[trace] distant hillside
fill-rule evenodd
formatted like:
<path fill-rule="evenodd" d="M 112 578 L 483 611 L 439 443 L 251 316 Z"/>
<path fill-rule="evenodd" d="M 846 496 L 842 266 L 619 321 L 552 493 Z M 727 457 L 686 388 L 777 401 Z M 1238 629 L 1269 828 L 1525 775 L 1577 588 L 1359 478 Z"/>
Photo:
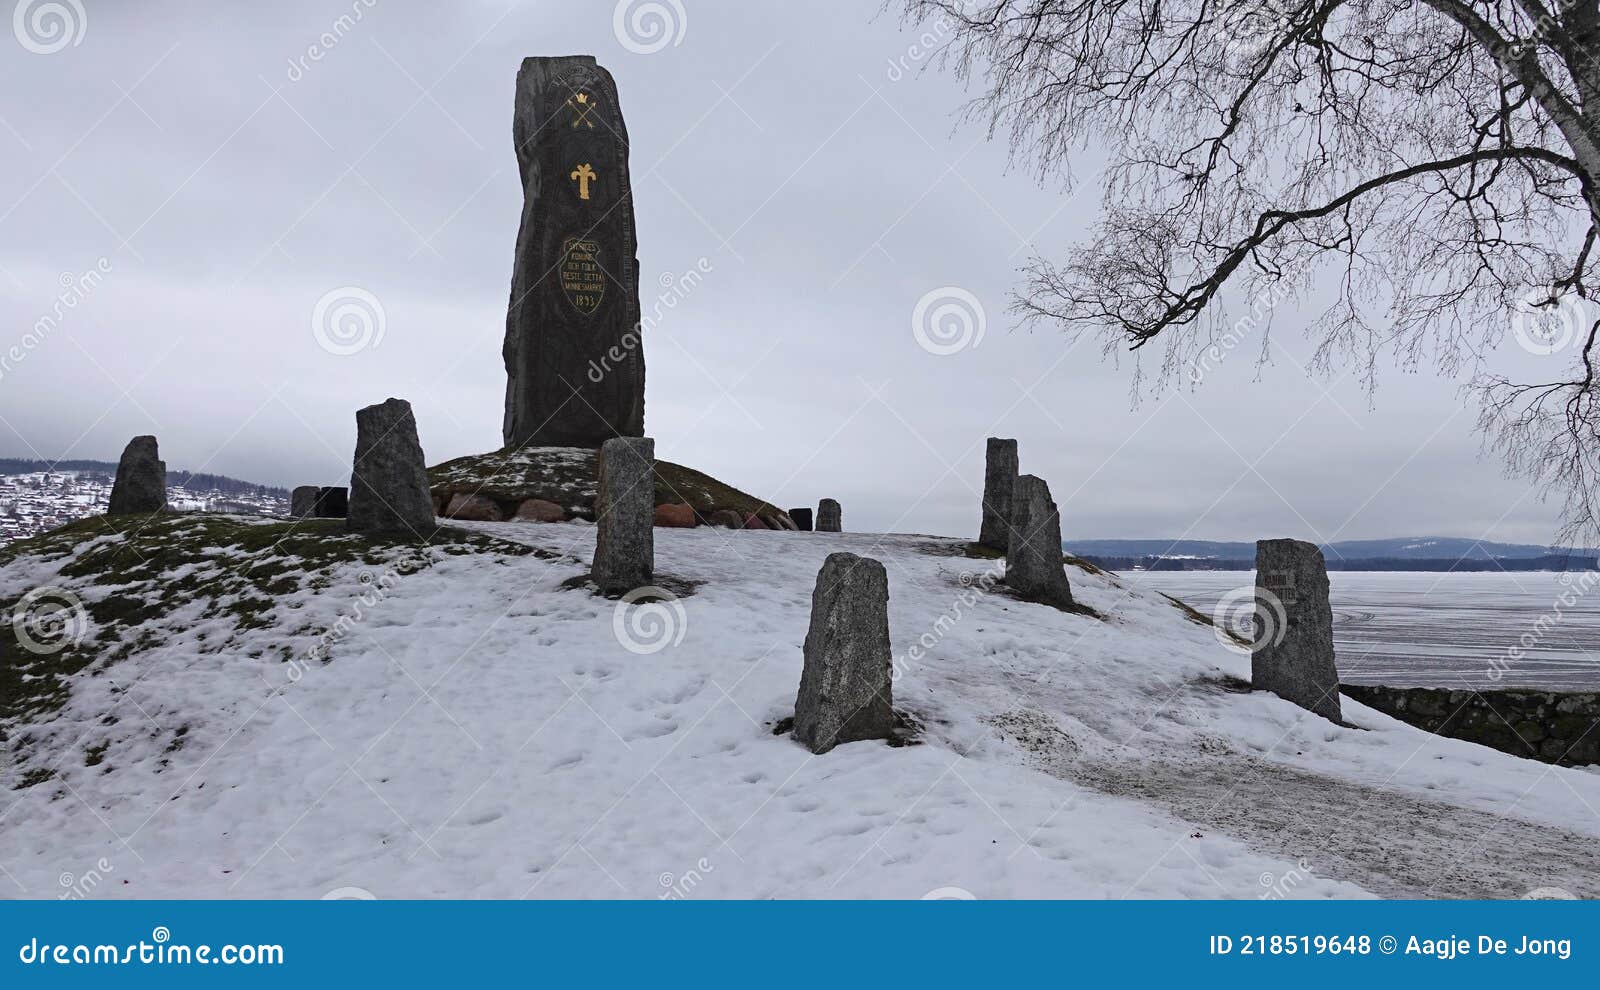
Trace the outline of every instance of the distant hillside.
<path fill-rule="evenodd" d="M 214 491 L 230 495 L 262 495 L 288 498 L 288 489 L 262 485 L 216 474 L 169 471 L 167 475 L 168 486 L 186 488 L 199 492 Z M 36 473 L 49 471 L 66 472 L 93 472 L 114 476 L 117 465 L 113 462 L 89 460 L 66 460 L 55 462 L 17 458 L 0 458 L 0 476 Z"/>
<path fill-rule="evenodd" d="M 1512 569 L 1562 569 L 1567 566 L 1592 566 L 1591 560 L 1600 553 L 1594 549 L 1568 549 L 1522 544 L 1509 544 L 1448 537 L 1416 537 L 1375 540 L 1342 541 L 1321 546 L 1331 569 L 1373 569 L 1472 570 L 1501 567 Z M 1225 565 L 1252 567 L 1256 549 L 1253 543 L 1188 540 L 1069 540 L 1063 545 L 1077 556 L 1126 563 L 1156 557 L 1163 567 L 1215 568 Z M 1568 558 L 1576 558 L 1575 564 L 1567 564 Z"/>

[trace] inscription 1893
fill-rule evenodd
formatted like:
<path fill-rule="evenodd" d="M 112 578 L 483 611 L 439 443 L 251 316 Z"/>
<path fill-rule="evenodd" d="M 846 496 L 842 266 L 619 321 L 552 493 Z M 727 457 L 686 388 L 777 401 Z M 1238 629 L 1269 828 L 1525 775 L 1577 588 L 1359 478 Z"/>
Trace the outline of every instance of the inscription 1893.
<path fill-rule="evenodd" d="M 563 256 L 559 271 L 562 288 L 572 306 L 585 316 L 592 316 L 599 308 L 605 292 L 605 275 L 601 265 L 601 249 L 598 241 L 568 236 L 563 243 Z"/>

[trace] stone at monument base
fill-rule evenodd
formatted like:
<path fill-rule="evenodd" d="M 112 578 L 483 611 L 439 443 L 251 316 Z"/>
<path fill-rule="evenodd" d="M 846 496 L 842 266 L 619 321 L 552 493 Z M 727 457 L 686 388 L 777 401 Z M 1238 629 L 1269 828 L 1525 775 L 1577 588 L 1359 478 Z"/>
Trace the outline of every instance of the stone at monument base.
<path fill-rule="evenodd" d="M 1064 568 L 1059 513 L 1046 482 L 1034 476 L 1019 476 L 1013 492 L 1005 582 L 1016 594 L 1028 600 L 1066 609 L 1073 608 L 1074 602 Z"/>
<path fill-rule="evenodd" d="M 1013 493 L 1019 472 L 1018 445 L 1015 439 L 988 438 L 986 446 L 986 467 L 979 541 L 980 545 L 1003 552 L 1009 548 Z"/>
<path fill-rule="evenodd" d="M 699 523 L 692 507 L 686 504 L 678 503 L 657 506 L 654 511 L 654 525 L 663 528 L 695 528 Z"/>
<path fill-rule="evenodd" d="M 357 411 L 357 437 L 352 472 L 351 496 L 347 516 L 348 528 L 354 533 L 389 534 L 423 540 L 435 533 L 434 507 L 430 496 L 425 462 L 411 405 L 403 400 L 393 398 Z"/>
<path fill-rule="evenodd" d="M 820 501 L 817 512 L 815 532 L 842 532 L 842 510 L 840 504 L 835 499 L 825 498 Z"/>
<path fill-rule="evenodd" d="M 652 478 L 654 469 L 654 440 L 629 437 L 609 440 L 602 446 L 599 456 L 596 545 L 590 576 L 602 594 L 622 594 L 650 584 L 654 575 L 654 507 Z"/>
<path fill-rule="evenodd" d="M 476 494 L 497 501 L 507 519 L 515 516 L 529 499 L 551 503 L 562 511 L 564 518 L 594 520 L 598 472 L 597 450 L 581 448 L 553 447 L 529 447 L 455 459 L 432 468 L 429 473 L 433 497 L 448 500 L 459 493 Z M 713 526 L 728 526 L 718 512 L 731 512 L 733 520 L 730 528 L 743 528 L 745 515 L 755 514 L 774 530 L 795 528 L 788 515 L 769 504 L 691 468 L 659 460 L 655 464 L 654 505 L 689 505 L 699 519 Z"/>
<path fill-rule="evenodd" d="M 788 513 L 791 519 L 795 524 L 797 531 L 810 532 L 814 529 L 813 509 L 808 508 L 791 508 Z"/>
<path fill-rule="evenodd" d="M 1342 722 L 1339 682 L 1335 661 L 1328 577 L 1324 558 L 1318 546 L 1294 539 L 1260 540 L 1257 545 L 1257 603 L 1252 658 L 1252 684 L 1255 689 L 1269 691 L 1301 707 L 1336 722 Z"/>
<path fill-rule="evenodd" d="M 314 518 L 319 490 L 317 486 L 300 486 L 293 490 L 291 497 L 290 517 L 296 519 Z"/>
<path fill-rule="evenodd" d="M 708 521 L 711 526 L 726 529 L 744 529 L 745 516 L 736 510 L 730 509 L 717 509 L 709 514 Z"/>
<path fill-rule="evenodd" d="M 463 493 L 454 495 L 447 506 L 445 514 L 448 518 L 469 521 L 496 522 L 503 521 L 505 516 L 498 503 L 484 496 Z"/>
<path fill-rule="evenodd" d="M 120 459 L 105 515 L 112 516 L 161 512 L 166 509 L 166 470 L 164 462 L 160 461 L 157 439 L 153 436 L 146 435 L 136 437 L 127 445 Z"/>
<path fill-rule="evenodd" d="M 830 554 L 819 572 L 813 593 L 809 627 L 803 649 L 803 671 L 796 704 L 793 738 L 818 755 L 846 742 L 892 738 L 894 727 L 889 627 L 887 572 L 882 562 L 848 553 Z"/>
<path fill-rule="evenodd" d="M 551 523 L 564 521 L 566 515 L 565 510 L 560 506 L 547 500 L 534 498 L 525 500 L 518 505 L 513 518 L 520 521 Z"/>

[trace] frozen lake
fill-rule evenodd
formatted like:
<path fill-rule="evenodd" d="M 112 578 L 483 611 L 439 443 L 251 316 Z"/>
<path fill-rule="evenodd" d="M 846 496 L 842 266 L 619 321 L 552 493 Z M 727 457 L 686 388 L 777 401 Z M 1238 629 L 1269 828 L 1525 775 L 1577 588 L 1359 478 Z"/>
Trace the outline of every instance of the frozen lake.
<path fill-rule="evenodd" d="M 1600 691 L 1600 586 L 1591 575 L 1542 572 L 1492 573 L 1336 572 L 1330 573 L 1336 651 L 1341 680 L 1349 683 L 1462 688 L 1522 687 L 1555 690 Z M 1119 576 L 1140 587 L 1165 592 L 1208 614 L 1224 594 L 1254 583 L 1254 572 L 1195 571 L 1191 572 L 1124 572 Z M 1503 671 L 1498 680 L 1489 675 L 1495 669 Z M 1519 659 L 1509 653 L 1514 647 L 1522 652 Z"/>

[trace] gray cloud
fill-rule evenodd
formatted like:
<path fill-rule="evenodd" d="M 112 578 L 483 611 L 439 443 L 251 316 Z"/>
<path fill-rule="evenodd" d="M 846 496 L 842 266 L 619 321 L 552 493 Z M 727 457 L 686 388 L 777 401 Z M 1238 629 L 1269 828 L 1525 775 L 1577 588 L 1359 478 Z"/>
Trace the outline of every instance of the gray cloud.
<path fill-rule="evenodd" d="M 401 0 L 216 5 L 86 2 L 82 43 L 42 56 L 0 41 L 0 146 L 0 310 L 8 347 L 56 305 L 62 275 L 110 264 L 103 282 L 0 379 L 0 448 L 18 455 L 112 457 L 133 433 L 157 431 L 169 464 L 293 485 L 347 477 L 355 408 L 394 394 L 412 399 L 433 461 L 497 447 L 504 377 L 499 352 L 520 201 L 510 140 L 511 83 L 523 55 L 592 52 L 617 75 L 631 133 L 646 311 L 657 277 L 708 261 L 714 270 L 648 337 L 648 428 L 661 452 L 786 506 L 840 497 L 850 528 L 957 533 L 975 530 L 984 436 L 1018 436 L 1025 470 L 1051 480 L 1069 536 L 1364 537 L 1430 532 L 1538 542 L 1550 536 L 1553 511 L 1484 460 L 1453 382 L 1425 374 L 1382 373 L 1374 406 L 1351 380 L 1308 381 L 1301 312 L 1286 304 L 1274 315 L 1272 362 L 1257 374 L 1257 337 L 1227 356 L 1198 388 L 1130 402 L 1132 366 L 1046 330 L 1014 331 L 1004 309 L 1019 266 L 1034 249 L 1058 257 L 1093 221 L 1099 190 L 1040 186 L 977 128 L 952 125 L 964 92 L 908 55 L 917 35 L 869 3 L 814 5 L 686 0 L 682 42 L 653 54 L 629 53 L 614 36 L 612 3 L 433 4 Z M 382 302 L 382 343 L 346 358 L 327 354 L 312 336 L 311 313 L 326 292 L 355 285 Z M 969 290 L 987 314 L 982 343 L 946 357 L 919 348 L 911 323 L 919 298 L 944 285 Z M 325 32 L 336 39 L 318 59 L 307 54 Z M 1499 363 L 1533 359 L 1501 348 Z"/>

